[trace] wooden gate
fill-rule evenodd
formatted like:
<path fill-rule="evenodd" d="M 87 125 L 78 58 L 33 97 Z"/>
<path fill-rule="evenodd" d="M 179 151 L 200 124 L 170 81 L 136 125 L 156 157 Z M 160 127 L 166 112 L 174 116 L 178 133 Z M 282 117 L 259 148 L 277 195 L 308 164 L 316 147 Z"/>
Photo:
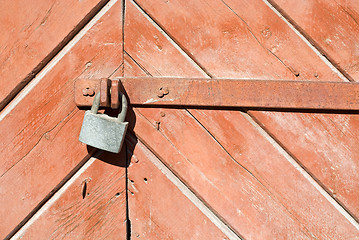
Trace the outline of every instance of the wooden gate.
<path fill-rule="evenodd" d="M 74 101 L 74 80 L 125 77 L 174 77 L 270 79 L 277 80 L 346 81 L 354 82 L 359 79 L 359 1 L 311 0 L 302 1 L 266 0 L 207 0 L 185 1 L 177 0 L 75 1 L 69 0 L 33 1 L 5 0 L 0 7 L 0 68 L 1 78 L 0 149 L 0 238 L 23 239 L 359 239 L 359 148 L 359 118 L 357 112 L 330 112 L 262 110 L 212 108 L 160 108 L 130 107 L 127 117 L 130 125 L 122 153 L 111 154 L 88 147 L 78 141 L 84 110 L 77 107 Z M 116 115 L 116 111 L 106 111 L 110 115 Z"/>

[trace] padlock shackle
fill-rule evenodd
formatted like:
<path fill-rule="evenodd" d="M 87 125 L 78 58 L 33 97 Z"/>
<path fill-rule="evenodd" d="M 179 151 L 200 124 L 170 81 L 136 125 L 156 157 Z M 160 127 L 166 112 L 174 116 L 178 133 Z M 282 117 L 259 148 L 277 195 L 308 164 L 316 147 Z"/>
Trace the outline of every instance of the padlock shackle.
<path fill-rule="evenodd" d="M 128 105 L 126 97 L 122 92 L 119 92 L 119 93 L 121 96 L 121 100 L 122 104 L 121 111 L 118 116 L 118 118 L 120 122 L 124 122 L 125 120 L 125 118 L 127 113 L 127 109 Z"/>
<path fill-rule="evenodd" d="M 128 105 L 126 97 L 123 93 L 119 92 L 120 96 L 121 94 L 121 98 L 122 106 L 121 111 L 118 115 L 118 119 L 120 122 L 124 122 L 127 112 Z M 100 104 L 100 92 L 99 92 L 95 94 L 94 100 L 91 108 L 91 112 L 94 114 L 97 114 Z"/>
<path fill-rule="evenodd" d="M 96 95 L 95 95 L 93 103 L 91 107 L 91 111 L 93 114 L 97 114 L 100 104 L 100 90 L 97 94 L 96 92 Z"/>

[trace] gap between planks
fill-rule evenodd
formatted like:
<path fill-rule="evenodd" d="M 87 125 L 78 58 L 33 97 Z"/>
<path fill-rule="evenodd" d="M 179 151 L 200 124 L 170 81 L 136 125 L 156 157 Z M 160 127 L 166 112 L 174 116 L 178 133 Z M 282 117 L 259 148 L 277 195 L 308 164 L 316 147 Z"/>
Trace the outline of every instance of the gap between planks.
<path fill-rule="evenodd" d="M 99 9 L 97 13 L 70 41 L 59 51 L 57 55 L 52 58 L 44 68 L 40 71 L 38 75 L 29 82 L 21 91 L 18 95 L 14 97 L 12 101 L 6 106 L 0 114 L 0 122 L 16 107 L 18 103 L 22 101 L 27 94 L 29 94 L 34 87 L 43 79 L 45 75 L 53 69 L 56 65 L 79 41 L 95 24 L 118 0 L 110 0 L 103 8 Z"/>
<path fill-rule="evenodd" d="M 14 98 L 0 114 L 0 121 L 6 117 L 36 86 L 56 65 L 79 41 L 102 17 L 118 0 L 110 0 L 106 5 L 99 9 L 95 16 L 64 46 L 39 73 L 28 85 L 24 87 L 20 93 Z M 76 179 L 79 175 L 89 167 L 93 162 L 90 158 L 93 152 L 91 152 L 44 198 L 5 238 L 6 239 L 21 237 L 21 234 L 34 222 L 38 219 L 40 215 L 46 211 L 62 194 Z"/>
<path fill-rule="evenodd" d="M 292 164 L 296 170 L 300 172 L 319 192 L 331 204 L 357 229 L 359 230 L 359 224 L 356 220 L 344 206 L 343 206 L 335 199 L 329 194 L 319 181 L 312 177 L 311 174 L 306 171 L 280 144 L 263 128 L 247 113 L 241 112 L 242 115 L 256 128 L 258 132 L 268 140 L 288 161 L 288 162 Z M 141 12 L 148 21 L 171 43 L 190 63 L 206 77 L 213 78 L 211 74 L 207 72 L 203 66 L 201 66 L 193 56 L 189 54 L 187 50 L 182 46 L 171 36 L 167 33 L 165 29 L 156 22 L 154 18 L 149 14 L 134 0 L 129 1 L 135 6 L 137 10 Z M 281 15 L 279 11 L 270 4 L 267 0 L 263 0 L 294 32 L 330 67 L 343 81 L 350 82 L 337 67 L 324 56 L 320 52 L 316 47 L 311 44 L 309 40 L 294 27 L 286 18 Z M 217 139 L 213 139 L 217 142 Z M 205 130 L 209 132 L 206 128 Z M 199 121 L 195 119 L 197 122 Z"/>
<path fill-rule="evenodd" d="M 335 208 L 338 211 L 357 229 L 359 230 L 359 224 L 353 216 L 325 190 L 317 180 L 311 176 L 311 174 L 306 171 L 296 160 L 296 159 L 292 157 L 290 153 L 289 153 L 262 127 L 252 118 L 249 114 L 241 112 L 244 118 L 246 118 L 257 130 L 267 141 L 271 143 L 274 148 L 281 154 L 293 165 L 296 170 L 300 172 L 302 176 L 306 179 L 329 201 Z"/>
<path fill-rule="evenodd" d="M 189 199 L 203 214 L 231 240 L 240 240 L 245 238 L 240 237 L 238 233 L 233 230 L 212 210 L 184 183 L 180 178 L 173 173 L 171 169 L 164 164 L 160 157 L 147 143 L 142 140 L 140 136 L 136 135 L 137 139 L 156 157 L 154 158 L 148 158 L 167 178 L 169 180 L 179 189 L 181 193 Z M 148 121 L 145 117 L 141 115 L 141 117 Z"/>
<path fill-rule="evenodd" d="M 67 45 L 70 40 L 74 38 L 85 25 L 101 10 L 109 0 L 102 0 L 70 31 L 58 45 L 54 47 L 54 49 L 50 51 L 50 53 L 41 60 L 39 64 L 35 66 L 33 70 L 19 83 L 15 87 L 4 99 L 0 100 L 0 111 L 4 109 L 21 91 L 25 87 L 33 80 L 36 76 L 63 48 Z"/>
<path fill-rule="evenodd" d="M 167 40 L 185 57 L 188 61 L 192 63 L 195 68 L 201 72 L 203 72 L 206 77 L 210 78 L 214 78 L 198 61 L 194 58 L 190 52 L 185 50 L 185 49 L 179 42 L 175 40 L 175 38 L 169 35 L 164 29 L 164 28 L 157 23 L 152 16 L 151 16 L 134 0 L 130 0 L 130 1 L 144 16 Z"/>
<path fill-rule="evenodd" d="M 282 144 L 280 140 L 279 140 L 264 126 L 262 124 L 257 118 L 250 113 L 247 113 L 251 120 L 250 122 L 260 133 L 263 136 L 269 141 L 272 142 L 273 140 L 273 145 L 281 154 L 283 151 L 285 157 L 289 156 L 290 158 L 288 160 L 299 172 L 301 168 L 303 171 L 302 175 L 308 180 L 310 181 L 311 179 L 319 185 L 323 191 L 327 192 L 333 201 L 337 202 L 346 212 L 348 214 L 352 217 L 357 224 L 359 224 L 358 222 L 358 218 L 348 209 L 346 209 L 345 205 L 340 201 L 337 199 L 335 199 L 329 189 L 318 179 L 313 175 L 310 172 L 306 167 L 302 165 L 300 161 Z M 305 173 L 309 175 L 308 176 L 304 175 Z M 246 116 L 242 114 L 245 118 L 246 118 Z M 260 131 L 262 130 L 263 132 Z M 340 213 L 340 208 L 339 211 Z"/>
<path fill-rule="evenodd" d="M 312 50 L 324 63 L 344 81 L 348 82 L 352 82 L 354 81 L 342 68 L 338 66 L 335 62 L 310 36 L 303 30 L 300 27 L 294 20 L 290 19 L 289 15 L 284 12 L 280 7 L 271 0 L 262 0 L 271 10 L 291 28 L 295 34 L 299 36 Z"/>
<path fill-rule="evenodd" d="M 75 170 L 73 174 L 68 174 L 71 176 L 66 177 L 63 185 L 55 188 L 59 189 L 51 196 L 49 198 L 28 220 L 17 232 L 15 232 L 13 236 L 9 236 L 10 234 L 4 239 L 20 239 L 29 227 L 40 218 L 43 213 L 50 209 L 50 208 L 66 191 L 80 176 L 83 173 L 93 164 L 96 159 L 96 157 L 91 157 L 91 154 L 88 154 L 81 162 L 78 167 L 77 167 L 73 170 Z M 98 151 L 96 155 L 100 155 L 102 151 Z"/>

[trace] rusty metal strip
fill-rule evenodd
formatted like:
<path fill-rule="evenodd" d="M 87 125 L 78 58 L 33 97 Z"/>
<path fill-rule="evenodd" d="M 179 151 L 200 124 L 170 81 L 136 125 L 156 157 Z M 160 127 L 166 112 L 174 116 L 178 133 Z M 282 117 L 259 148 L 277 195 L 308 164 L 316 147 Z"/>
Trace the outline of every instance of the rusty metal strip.
<path fill-rule="evenodd" d="M 266 80 L 219 79 L 168 78 L 120 78 L 120 84 L 114 83 L 119 80 L 112 80 L 111 95 L 117 92 L 117 88 L 121 88 L 127 95 L 131 105 L 147 105 L 151 106 L 158 105 L 185 106 L 190 107 L 237 107 L 260 108 L 310 109 L 335 110 L 359 110 L 359 83 L 339 82 L 290 81 Z M 96 91 L 99 89 L 99 80 L 79 80 L 75 87 L 75 100 L 78 106 L 91 106 L 93 100 L 91 96 L 84 96 L 82 89 L 88 85 Z"/>
<path fill-rule="evenodd" d="M 350 110 L 359 110 L 359 83 L 337 82 L 292 81 L 264 80 L 244 80 L 222 79 L 191 79 L 169 78 L 124 78 L 120 80 L 129 98 L 132 105 L 170 105 L 216 107 L 242 107 L 265 108 L 311 109 Z"/>

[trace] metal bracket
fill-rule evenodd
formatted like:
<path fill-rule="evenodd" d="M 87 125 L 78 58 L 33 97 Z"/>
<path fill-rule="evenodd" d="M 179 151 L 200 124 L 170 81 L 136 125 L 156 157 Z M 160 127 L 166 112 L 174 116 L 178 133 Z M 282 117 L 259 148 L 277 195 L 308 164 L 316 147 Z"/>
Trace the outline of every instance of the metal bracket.
<path fill-rule="evenodd" d="M 119 89 L 125 93 L 130 101 L 130 105 L 164 105 L 179 106 L 202 107 L 232 107 L 265 108 L 306 109 L 337 110 L 359 110 L 359 83 L 347 82 L 334 82 L 267 80 L 217 79 L 170 78 L 140 78 L 125 78 L 110 80 L 106 79 L 90 80 L 77 80 L 75 83 L 75 101 L 78 106 L 91 106 L 94 94 L 98 91 L 109 98 L 101 100 L 100 106 L 106 107 L 119 108 L 118 95 Z"/>

